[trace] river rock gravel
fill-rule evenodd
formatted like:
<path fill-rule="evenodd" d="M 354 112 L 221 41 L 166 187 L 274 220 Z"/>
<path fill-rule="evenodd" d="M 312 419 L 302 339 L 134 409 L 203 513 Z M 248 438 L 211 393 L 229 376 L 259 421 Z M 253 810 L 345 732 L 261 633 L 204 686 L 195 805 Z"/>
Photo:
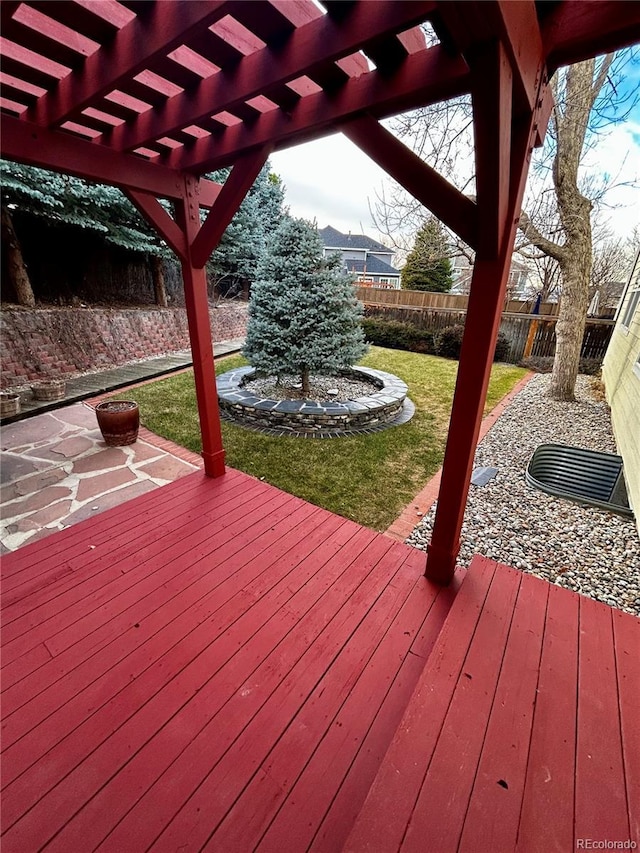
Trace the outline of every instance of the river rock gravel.
<path fill-rule="evenodd" d="M 464 520 L 459 564 L 467 566 L 473 555 L 479 553 L 633 614 L 640 615 L 640 537 L 634 520 L 550 496 L 529 486 L 525 479 L 526 466 L 538 444 L 552 442 L 611 452 L 616 451 L 608 406 L 595 395 L 592 377 L 578 376 L 575 404 L 552 401 L 547 395 L 549 375 L 535 375 L 514 399 L 477 448 L 474 467 L 489 466 L 499 469 L 497 475 L 483 487 L 471 486 Z M 405 541 L 412 546 L 425 550 L 429 542 L 435 513 L 435 504 Z"/>
<path fill-rule="evenodd" d="M 360 378 L 356 379 L 344 375 L 325 376 L 311 374 L 310 378 L 310 392 L 306 398 L 314 400 L 335 400 L 336 402 L 352 400 L 367 396 L 380 390 L 378 385 Z M 251 379 L 243 383 L 242 388 L 260 397 L 265 398 L 293 400 L 304 399 L 299 376 L 282 375 L 279 382 L 277 376 L 268 376 Z"/>

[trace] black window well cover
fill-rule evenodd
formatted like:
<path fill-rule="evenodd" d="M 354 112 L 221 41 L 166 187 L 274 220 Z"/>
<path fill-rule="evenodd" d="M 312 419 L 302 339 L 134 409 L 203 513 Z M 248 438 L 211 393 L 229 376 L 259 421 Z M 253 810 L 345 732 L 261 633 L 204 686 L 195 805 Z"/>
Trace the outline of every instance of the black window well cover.
<path fill-rule="evenodd" d="M 630 507 L 623 472 L 623 460 L 619 455 L 560 444 L 543 444 L 536 449 L 529 462 L 526 473 L 526 480 L 532 486 L 552 495 L 599 508 L 628 517 L 633 517 L 633 512 Z"/>

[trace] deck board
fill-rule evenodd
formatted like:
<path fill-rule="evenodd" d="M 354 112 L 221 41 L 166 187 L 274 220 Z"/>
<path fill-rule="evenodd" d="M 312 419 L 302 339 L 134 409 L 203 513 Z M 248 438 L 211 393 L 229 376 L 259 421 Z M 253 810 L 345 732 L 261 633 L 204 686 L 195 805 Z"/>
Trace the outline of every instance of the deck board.
<path fill-rule="evenodd" d="M 280 780 L 273 809 L 264 808 L 262 822 L 241 829 L 256 839 L 265 831 L 287 794 L 284 777 L 299 778 L 341 712 L 360 744 L 375 716 L 410 654 L 434 602 L 435 634 L 446 614 L 451 596 L 422 577 L 424 555 L 234 471 L 226 483 L 203 478 L 199 472 L 182 479 L 179 489 L 167 487 L 82 524 L 4 559 L 4 571 L 12 586 L 6 599 L 5 664 L 3 763 L 3 850 L 48 849 L 174 849 L 178 837 L 195 850 L 208 842 L 219 823 L 233 836 L 236 816 L 246 814 L 243 793 L 250 784 L 262 799 L 272 783 L 264 769 L 277 766 Z M 359 723 L 357 695 L 370 704 L 367 720 Z M 330 782 L 319 822 L 336 792 Z M 108 545 L 109 561 L 88 547 Z M 392 729 L 379 738 L 381 754 L 392 736 Z M 352 764 L 353 747 L 344 768 Z"/>
<path fill-rule="evenodd" d="M 613 611 L 614 641 L 620 709 L 625 781 L 629 812 L 630 834 L 632 838 L 640 838 L 640 761 L 634 761 L 632 757 L 640 755 L 640 714 L 638 709 L 640 692 L 640 621 L 627 618 L 620 611 Z"/>
<path fill-rule="evenodd" d="M 612 609 L 585 597 L 580 599 L 580 640 L 579 644 L 575 816 L 577 836 L 582 838 L 629 839 L 628 810 L 623 765 L 619 706 L 612 622 Z"/>
<path fill-rule="evenodd" d="M 415 805 L 412 817 L 401 847 L 403 851 L 424 851 L 424 838 L 429 837 L 434 848 L 442 853 L 457 850 L 481 752 L 486 730 L 482 723 L 488 721 L 497 683 L 516 598 L 522 578 L 522 573 L 512 570 L 494 576 L 450 703 L 428 766 L 428 770 Z M 475 725 L 469 725 L 470 718 Z"/>
<path fill-rule="evenodd" d="M 640 671 L 638 665 L 638 619 L 576 594 L 496 564 L 486 598 L 480 590 L 487 585 L 486 560 L 476 557 L 453 605 L 344 848 L 351 851 L 435 850 L 439 851 L 517 850 L 526 853 L 580 849 L 581 839 L 638 844 L 637 807 L 629 799 L 637 789 L 640 766 Z M 471 619 L 464 595 L 475 580 L 482 612 Z M 456 628 L 467 637 L 454 639 L 456 651 L 447 630 Z M 457 672 L 447 690 L 447 676 Z"/>
<path fill-rule="evenodd" d="M 199 472 L 3 558 L 3 576 L 8 579 L 3 622 L 3 851 L 140 850 L 382 851 L 437 849 L 443 851 L 573 849 L 575 833 L 637 833 L 640 780 L 638 620 L 480 557 L 445 590 L 423 578 L 424 554 L 232 470 L 226 478 L 211 481 Z"/>
<path fill-rule="evenodd" d="M 497 851 L 515 849 L 530 744 L 534 705 L 529 701 L 537 686 L 548 595 L 549 584 L 527 575 L 523 575 L 519 590 L 499 678 L 465 819 L 459 847 L 460 853 L 475 853 L 484 848 Z"/>
<path fill-rule="evenodd" d="M 548 605 L 538 683 L 536 689 L 534 716 L 521 812 L 517 850 L 526 853 L 530 848 L 530 838 L 538 837 L 540 849 L 555 850 L 572 849 L 575 781 L 575 754 L 577 699 L 577 642 L 579 631 L 579 598 L 567 594 L 553 585 L 549 590 Z"/>

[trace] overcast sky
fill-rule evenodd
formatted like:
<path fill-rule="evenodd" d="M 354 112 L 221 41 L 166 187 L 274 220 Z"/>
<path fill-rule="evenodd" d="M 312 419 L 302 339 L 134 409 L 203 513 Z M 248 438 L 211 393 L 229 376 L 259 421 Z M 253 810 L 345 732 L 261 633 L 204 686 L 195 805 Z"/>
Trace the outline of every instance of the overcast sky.
<path fill-rule="evenodd" d="M 286 200 L 292 215 L 316 221 L 319 227 L 330 225 L 344 232 L 363 233 L 379 238 L 370 215 L 370 205 L 374 207 L 376 194 L 389 179 L 384 172 L 344 136 L 336 135 L 273 154 L 271 158 L 273 168 L 282 178 L 286 188 Z M 607 197 L 608 207 L 603 214 L 616 236 L 626 238 L 640 221 L 640 105 L 629 120 L 602 132 L 597 145 L 585 161 L 589 167 L 616 176 L 617 183 L 630 182 L 636 186 L 624 186 L 611 190 Z"/>

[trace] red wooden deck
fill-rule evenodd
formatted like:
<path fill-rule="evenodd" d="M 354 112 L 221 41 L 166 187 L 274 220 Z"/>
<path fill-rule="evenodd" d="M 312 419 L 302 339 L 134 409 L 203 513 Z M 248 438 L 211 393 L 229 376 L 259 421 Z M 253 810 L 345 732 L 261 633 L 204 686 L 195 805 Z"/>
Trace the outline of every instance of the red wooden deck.
<path fill-rule="evenodd" d="M 3 853 L 39 850 L 81 851 L 208 850 L 230 851 L 377 850 L 572 850 L 575 837 L 637 840 L 640 796 L 640 736 L 638 620 L 481 558 L 447 590 L 423 579 L 424 555 L 230 469 L 222 479 L 207 479 L 199 472 L 3 558 Z"/>

